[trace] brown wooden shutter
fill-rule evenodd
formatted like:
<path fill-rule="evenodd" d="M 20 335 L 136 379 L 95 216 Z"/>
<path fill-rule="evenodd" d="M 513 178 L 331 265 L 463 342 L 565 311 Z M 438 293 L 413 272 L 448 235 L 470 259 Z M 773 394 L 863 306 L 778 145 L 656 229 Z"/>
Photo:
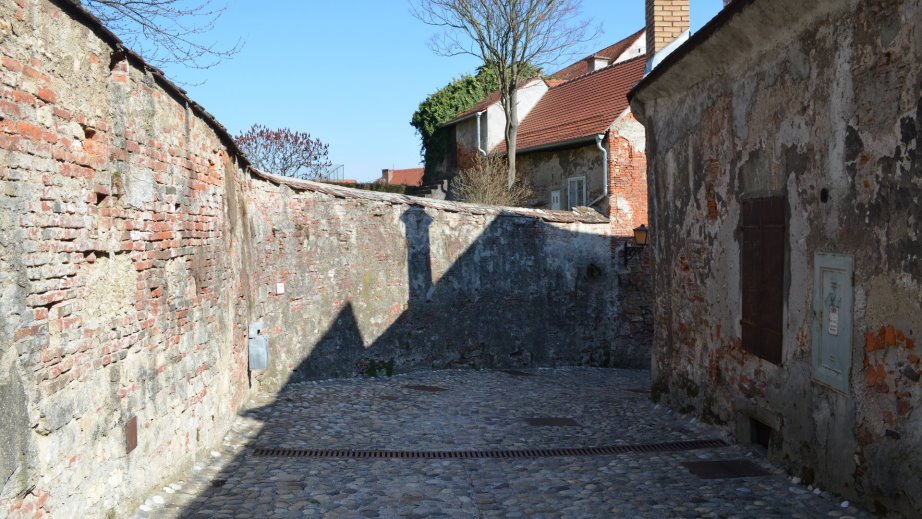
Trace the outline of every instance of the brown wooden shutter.
<path fill-rule="evenodd" d="M 785 228 L 786 201 L 784 197 L 770 197 L 743 200 L 742 211 L 742 339 L 744 349 L 776 364 L 780 364 L 782 359 L 785 252 L 786 239 Z"/>

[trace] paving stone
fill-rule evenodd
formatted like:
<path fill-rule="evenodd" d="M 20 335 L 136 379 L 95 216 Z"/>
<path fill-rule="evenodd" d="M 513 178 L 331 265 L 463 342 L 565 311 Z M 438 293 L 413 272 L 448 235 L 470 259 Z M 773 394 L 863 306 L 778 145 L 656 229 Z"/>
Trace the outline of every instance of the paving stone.
<path fill-rule="evenodd" d="M 386 379 L 347 379 L 291 384 L 257 410 L 262 422 L 241 416 L 227 437 L 222 455 L 184 477 L 175 493 L 157 493 L 166 503 L 153 503 L 155 512 L 179 510 L 170 517 L 449 517 L 453 518 L 504 517 L 590 518 L 595 517 L 804 517 L 871 517 L 825 492 L 819 495 L 792 481 L 752 450 L 739 445 L 694 451 L 633 453 L 616 455 L 519 459 L 364 459 L 257 457 L 250 454 L 251 447 L 339 449 L 444 450 L 590 447 L 719 438 L 724 433 L 650 403 L 648 394 L 636 390 L 651 385 L 648 371 L 582 368 L 530 369 L 528 377 L 513 377 L 498 371 L 445 371 L 413 373 Z M 769 472 L 767 476 L 704 480 L 687 471 L 682 462 L 747 459 Z M 573 418 L 581 427 L 531 427 L 525 419 L 543 416 Z M 434 393 L 402 390 L 400 401 L 381 400 L 381 395 L 396 394 L 406 385 L 442 386 L 448 390 Z M 226 480 L 223 486 L 211 485 L 213 480 Z"/>

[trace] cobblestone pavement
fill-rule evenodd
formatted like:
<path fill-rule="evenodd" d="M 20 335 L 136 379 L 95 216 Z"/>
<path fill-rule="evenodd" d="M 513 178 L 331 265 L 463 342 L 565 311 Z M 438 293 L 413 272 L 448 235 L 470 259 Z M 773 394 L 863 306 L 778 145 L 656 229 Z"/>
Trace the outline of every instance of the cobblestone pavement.
<path fill-rule="evenodd" d="M 635 517 L 870 517 L 826 492 L 797 484 L 746 447 L 734 446 L 687 451 L 525 459 L 378 459 L 255 457 L 253 447 L 330 449 L 449 450 L 592 447 L 724 438 L 721 432 L 650 403 L 648 390 L 650 383 L 648 371 L 578 368 L 528 370 L 529 376 L 516 376 L 500 371 L 455 371 L 423 372 L 378 379 L 349 379 L 290 384 L 279 395 L 262 397 L 236 422 L 222 449 L 196 465 L 184 479 L 171 484 L 144 503 L 135 516 L 145 518 L 355 517 L 412 518 L 546 517 L 550 518 Z M 768 476 L 726 479 L 700 479 L 680 464 L 684 461 L 750 459 L 771 472 Z M 525 419 L 542 417 L 573 418 L 579 426 L 531 426 Z M 413 385 L 435 386 L 445 391 L 423 391 L 406 387 Z"/>

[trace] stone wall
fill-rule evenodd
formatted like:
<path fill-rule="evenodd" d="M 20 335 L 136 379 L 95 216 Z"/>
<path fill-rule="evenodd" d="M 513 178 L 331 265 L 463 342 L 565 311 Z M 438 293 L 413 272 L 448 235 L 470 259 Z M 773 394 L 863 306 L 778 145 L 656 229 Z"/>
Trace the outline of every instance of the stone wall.
<path fill-rule="evenodd" d="M 798 2 L 791 0 L 750 0 L 731 3 L 715 26 L 664 62 L 634 93 L 633 110 L 646 123 L 650 177 L 655 289 L 654 392 L 657 398 L 705 420 L 728 425 L 745 441 L 758 438 L 752 419 L 772 429 L 768 455 L 808 482 L 861 501 L 870 508 L 916 517 L 922 508 L 922 410 L 918 335 L 922 327 L 922 243 L 918 234 L 922 180 L 922 3 L 916 0 Z M 787 220 L 784 244 L 782 361 L 776 365 L 745 350 L 741 324 L 741 210 L 743 199 L 783 195 Z M 818 355 L 816 337 L 826 332 L 814 310 L 816 254 L 838 252 L 854 259 L 852 328 L 835 332 L 855 338 L 833 363 L 847 358 L 845 391 L 818 381 L 812 360 Z"/>
<path fill-rule="evenodd" d="M 361 191 L 322 184 L 287 182 L 251 171 L 219 123 L 67 0 L 17 0 L 0 3 L 0 419 L 0 515 L 102 517 L 131 510 L 134 499 L 179 472 L 215 445 L 255 389 L 271 390 L 289 380 L 430 367 L 477 367 L 575 364 L 637 365 L 647 356 L 641 346 L 620 338 L 617 274 L 611 260 L 607 220 L 588 214 L 486 208 Z M 249 373 L 247 361 L 247 326 L 260 320 L 269 339 L 270 370 Z M 136 425 L 137 447 L 130 451 Z"/>
<path fill-rule="evenodd" d="M 647 351 L 628 339 L 618 340 L 619 313 L 617 300 L 619 268 L 612 264 L 608 220 L 591 211 L 583 214 L 490 208 L 372 193 L 359 195 L 353 190 L 269 177 L 276 182 L 254 182 L 248 197 L 254 251 L 261 265 L 253 276 L 257 313 L 264 319 L 271 348 L 270 370 L 255 378 L 274 390 L 292 377 L 317 378 L 425 368 L 479 368 L 570 365 L 641 366 L 647 362 Z M 284 283 L 284 293 L 278 294 L 278 283 Z"/>

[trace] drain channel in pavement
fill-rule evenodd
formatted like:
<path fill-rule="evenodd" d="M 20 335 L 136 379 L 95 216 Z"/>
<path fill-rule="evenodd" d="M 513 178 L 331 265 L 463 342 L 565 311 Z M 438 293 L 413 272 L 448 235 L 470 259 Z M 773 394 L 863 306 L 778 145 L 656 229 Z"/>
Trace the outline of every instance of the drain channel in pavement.
<path fill-rule="evenodd" d="M 251 450 L 252 455 L 258 457 L 346 458 L 403 459 L 470 459 L 481 458 L 522 459 L 552 457 L 594 456 L 633 453 L 671 452 L 713 448 L 728 447 L 727 443 L 718 439 L 710 439 L 648 444 L 576 448 L 505 450 L 430 451 L 378 450 L 332 449 L 300 449 L 256 447 Z"/>

